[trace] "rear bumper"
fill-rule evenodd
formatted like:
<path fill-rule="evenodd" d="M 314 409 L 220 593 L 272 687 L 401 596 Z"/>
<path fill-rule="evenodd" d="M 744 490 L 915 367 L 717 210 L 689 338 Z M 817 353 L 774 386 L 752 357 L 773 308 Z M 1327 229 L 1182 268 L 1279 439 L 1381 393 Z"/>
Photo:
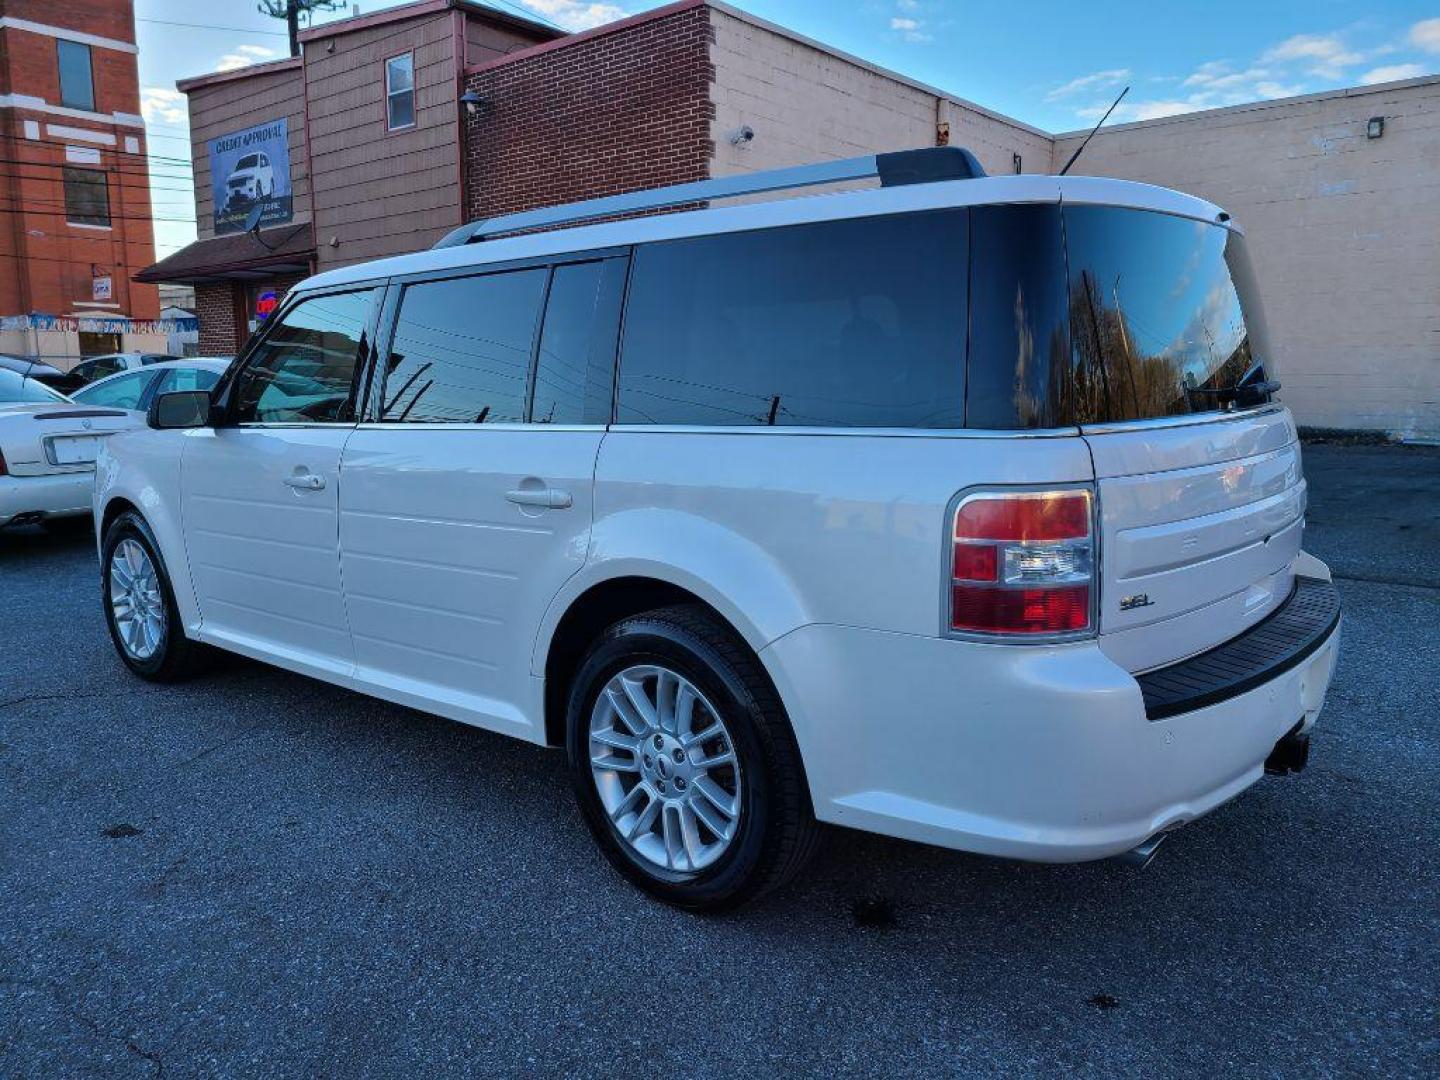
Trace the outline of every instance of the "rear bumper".
<path fill-rule="evenodd" d="M 1139 681 L 1107 658 L 1094 642 L 1034 648 L 998 646 L 819 625 L 802 628 L 770 645 L 763 654 L 795 724 L 818 818 L 829 822 L 967 851 L 1039 861 L 1082 861 L 1124 853 L 1156 833 L 1194 819 L 1240 793 L 1264 774 L 1264 763 L 1279 740 L 1298 725 L 1308 731 L 1322 707 L 1338 654 L 1339 626 L 1336 621 L 1300 660 L 1251 687 L 1208 705 L 1158 719 L 1149 718 Z"/>
<path fill-rule="evenodd" d="M 91 494 L 94 483 L 94 472 L 88 471 L 38 476 L 0 476 L 0 528 L 18 516 L 38 513 L 47 516 L 60 516 L 86 514 L 91 512 Z"/>

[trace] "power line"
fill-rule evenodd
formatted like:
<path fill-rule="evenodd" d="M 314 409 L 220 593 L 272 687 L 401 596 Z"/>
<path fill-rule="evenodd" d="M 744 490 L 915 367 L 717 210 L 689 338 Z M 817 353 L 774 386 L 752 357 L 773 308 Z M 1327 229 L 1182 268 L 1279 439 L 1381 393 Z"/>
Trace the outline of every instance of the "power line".
<path fill-rule="evenodd" d="M 116 169 L 113 173 L 116 177 L 122 190 L 131 191 L 167 191 L 194 194 L 192 186 L 181 187 L 147 182 L 130 184 L 124 183 L 127 177 L 142 181 L 148 180 L 149 174 L 137 172 L 123 172 Z M 0 175 L 12 179 L 37 181 L 54 183 L 57 178 L 51 175 L 38 175 L 16 172 L 0 171 Z M 61 164 L 33 162 L 20 159 L 0 158 L 0 165 L 16 165 L 26 167 L 64 168 L 69 167 Z M 96 170 L 108 175 L 113 175 L 110 171 Z"/>
<path fill-rule="evenodd" d="M 141 17 L 136 17 L 136 22 L 177 27 L 200 29 L 270 36 L 289 37 L 287 32 L 248 28 L 230 27 L 209 24 L 175 21 Z"/>
<path fill-rule="evenodd" d="M 508 0 L 494 0 L 495 3 L 501 4 L 505 7 L 520 14 L 529 20 L 539 22 L 561 31 L 568 33 L 564 28 L 539 12 L 520 6 Z"/>

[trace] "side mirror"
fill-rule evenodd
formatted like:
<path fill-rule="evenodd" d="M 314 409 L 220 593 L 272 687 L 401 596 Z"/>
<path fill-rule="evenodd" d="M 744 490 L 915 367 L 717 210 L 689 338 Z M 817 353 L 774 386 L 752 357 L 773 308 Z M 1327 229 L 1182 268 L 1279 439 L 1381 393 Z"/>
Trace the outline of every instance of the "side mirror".
<path fill-rule="evenodd" d="M 189 429 L 209 426 L 211 419 L 211 397 L 209 391 L 174 391 L 158 395 L 150 405 L 147 415 L 147 426 L 156 429 Z"/>

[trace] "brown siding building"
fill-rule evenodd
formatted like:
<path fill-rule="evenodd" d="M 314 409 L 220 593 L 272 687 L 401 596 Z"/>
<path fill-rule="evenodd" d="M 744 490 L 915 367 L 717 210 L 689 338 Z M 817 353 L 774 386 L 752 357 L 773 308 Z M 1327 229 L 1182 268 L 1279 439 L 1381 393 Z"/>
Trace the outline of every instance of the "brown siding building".
<path fill-rule="evenodd" d="M 128 348 L 163 349 L 164 335 L 148 325 L 161 315 L 155 286 L 132 281 L 133 272 L 154 260 L 144 125 L 139 113 L 139 90 L 132 4 L 125 0 L 70 0 L 66 3 L 0 0 L 0 321 L 0 351 L 36 357 L 67 367 L 82 355 Z"/>

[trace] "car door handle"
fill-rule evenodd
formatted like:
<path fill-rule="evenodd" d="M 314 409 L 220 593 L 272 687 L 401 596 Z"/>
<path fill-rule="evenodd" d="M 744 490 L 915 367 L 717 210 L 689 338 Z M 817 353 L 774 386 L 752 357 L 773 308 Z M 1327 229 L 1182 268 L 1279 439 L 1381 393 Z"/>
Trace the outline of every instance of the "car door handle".
<path fill-rule="evenodd" d="M 294 489 L 316 491 L 324 489 L 326 485 L 325 477 L 312 473 L 305 473 L 286 477 L 283 482 Z"/>
<path fill-rule="evenodd" d="M 541 489 L 535 490 L 517 489 L 506 492 L 505 498 L 516 505 L 558 509 L 570 508 L 574 503 L 570 492 L 554 489 Z"/>

